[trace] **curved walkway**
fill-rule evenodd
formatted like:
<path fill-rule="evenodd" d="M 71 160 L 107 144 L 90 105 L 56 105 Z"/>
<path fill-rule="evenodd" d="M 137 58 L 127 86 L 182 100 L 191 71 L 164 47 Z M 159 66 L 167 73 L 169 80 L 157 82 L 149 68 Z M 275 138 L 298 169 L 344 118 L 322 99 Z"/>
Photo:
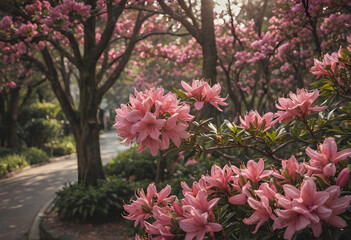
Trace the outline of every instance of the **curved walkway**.
<path fill-rule="evenodd" d="M 32 167 L 21 172 L 7 179 L 0 180 L 0 240 L 19 240 L 26 239 L 27 233 L 36 214 L 43 205 L 53 198 L 56 191 L 65 183 L 76 181 L 77 177 L 77 163 L 76 154 L 64 156 L 57 158 L 51 159 L 52 162 L 44 165 Z M 118 151 L 126 148 L 120 144 L 114 131 L 100 133 L 100 147 L 103 164 L 105 164 L 115 156 Z"/>

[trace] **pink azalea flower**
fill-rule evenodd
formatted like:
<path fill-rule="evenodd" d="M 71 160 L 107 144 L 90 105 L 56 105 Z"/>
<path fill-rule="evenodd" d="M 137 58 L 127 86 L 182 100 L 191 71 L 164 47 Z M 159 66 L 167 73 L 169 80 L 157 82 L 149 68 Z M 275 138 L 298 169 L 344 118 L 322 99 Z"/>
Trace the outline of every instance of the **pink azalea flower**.
<path fill-rule="evenodd" d="M 211 169 L 211 174 L 203 177 L 207 183 L 208 184 L 208 188 L 216 188 L 227 191 L 229 194 L 231 191 L 229 184 L 229 183 L 232 179 L 232 177 L 234 173 L 231 168 L 227 165 L 223 168 L 223 169 L 216 165 L 213 165 Z"/>
<path fill-rule="evenodd" d="M 169 231 L 171 231 L 171 227 L 169 226 L 165 226 L 161 224 L 154 222 L 156 223 L 151 224 L 147 222 L 145 222 L 145 227 L 146 231 L 149 235 L 150 239 L 157 240 L 169 240 L 174 238 L 176 236 Z M 151 237 L 151 235 L 156 235 L 158 236 Z"/>
<path fill-rule="evenodd" d="M 273 119 L 273 113 L 270 112 L 265 114 L 261 117 L 258 113 L 257 111 L 251 111 L 243 117 L 245 118 L 243 120 L 240 115 L 240 117 L 239 118 L 242 125 L 241 127 L 245 129 L 256 128 L 259 132 L 263 126 L 264 127 L 264 131 L 266 131 L 273 126 L 276 122 L 277 121 L 272 121 Z"/>
<path fill-rule="evenodd" d="M 165 124 L 166 120 L 164 119 L 156 119 L 156 116 L 151 113 L 152 112 L 147 112 L 143 118 L 132 126 L 131 133 L 134 134 L 138 134 L 136 141 L 139 144 L 149 136 L 149 137 L 153 139 L 158 140 L 159 138 L 160 131 Z"/>
<path fill-rule="evenodd" d="M 255 185 L 257 188 L 258 186 L 258 181 L 263 179 L 264 178 L 269 176 L 273 172 L 270 170 L 264 170 L 264 163 L 263 159 L 259 159 L 258 163 L 252 160 L 249 160 L 246 168 L 241 169 L 241 172 L 244 177 L 251 180 Z"/>
<path fill-rule="evenodd" d="M 253 198 L 249 197 L 247 201 L 251 208 L 252 208 L 256 211 L 248 218 L 243 219 L 243 222 L 248 225 L 251 225 L 257 222 L 258 222 L 255 229 L 252 233 L 255 234 L 258 230 L 260 226 L 270 218 L 271 218 L 272 214 L 272 210 L 270 206 L 269 201 L 267 197 L 263 196 L 260 201 L 258 201 Z"/>
<path fill-rule="evenodd" d="M 290 93 L 290 98 L 279 98 L 278 101 L 280 105 L 276 104 L 276 108 L 283 111 L 279 111 L 275 114 L 279 117 L 277 119 L 280 123 L 292 120 L 295 116 L 304 117 L 312 111 L 321 111 L 327 108 L 327 106 L 319 107 L 320 106 L 310 107 L 317 98 L 319 94 L 318 89 L 311 93 L 304 89 L 297 89 L 297 94 Z"/>
<path fill-rule="evenodd" d="M 232 184 L 236 189 L 239 192 L 233 196 L 229 197 L 228 202 L 234 205 L 243 205 L 247 203 L 247 199 L 248 197 L 252 197 L 248 190 L 251 186 L 250 182 L 247 182 L 241 189 L 240 187 L 239 189 L 238 184 Z"/>
<path fill-rule="evenodd" d="M 340 187 L 341 189 L 346 185 L 349 180 L 349 176 L 350 176 L 349 170 L 348 168 L 344 168 L 339 174 L 337 179 L 336 181 L 336 185 Z"/>
<path fill-rule="evenodd" d="M 318 75 L 318 77 L 324 75 L 328 76 L 332 74 L 326 70 L 326 66 L 330 66 L 332 72 L 334 73 L 338 63 L 339 63 L 337 53 L 332 53 L 334 54 L 330 55 L 328 53 L 324 55 L 322 62 L 317 60 L 318 59 L 314 59 L 314 65 L 310 70 L 311 73 L 315 75 Z"/>
<path fill-rule="evenodd" d="M 135 220 L 134 226 L 137 226 L 140 221 L 141 226 L 144 227 L 144 220 L 150 218 L 153 211 L 154 206 L 162 205 L 166 205 L 174 200 L 175 196 L 168 197 L 172 188 L 168 185 L 158 193 L 155 184 L 150 184 L 147 189 L 147 194 L 145 194 L 143 189 L 138 190 L 138 196 L 136 193 L 137 200 L 131 200 L 131 204 L 126 204 L 123 206 L 128 215 L 123 217 L 129 220 Z"/>
<path fill-rule="evenodd" d="M 325 192 L 329 193 L 330 196 L 324 205 L 329 208 L 332 212 L 330 216 L 326 219 L 325 220 L 328 224 L 339 228 L 343 228 L 347 226 L 347 224 L 345 220 L 337 215 L 338 215 L 345 212 L 350 205 L 351 200 L 351 196 L 349 195 L 341 197 L 339 197 L 341 192 L 339 187 L 334 185 L 326 189 Z"/>
<path fill-rule="evenodd" d="M 306 171 L 304 164 L 299 164 L 295 157 L 291 156 L 288 160 L 282 160 L 282 169 L 277 170 L 280 172 L 274 171 L 273 170 L 272 176 L 273 176 L 279 179 L 286 180 L 286 183 L 288 183 L 292 184 L 303 176 Z"/>
<path fill-rule="evenodd" d="M 194 181 L 191 189 L 185 181 L 181 182 L 181 185 L 183 189 L 182 191 L 183 195 L 184 196 L 188 194 L 192 194 L 190 195 L 195 196 L 202 190 L 206 190 L 207 189 L 207 185 L 206 182 L 203 177 L 198 181 L 200 182 Z"/>
<path fill-rule="evenodd" d="M 222 111 L 219 107 L 218 105 L 225 106 L 228 104 L 224 102 L 226 98 L 220 98 L 219 93 L 220 95 L 221 87 L 219 84 L 214 84 L 212 88 L 208 83 L 203 80 L 193 80 L 192 84 L 191 86 L 185 82 L 183 80 L 181 83 L 182 87 L 187 91 L 187 96 L 189 97 L 193 97 L 197 100 L 196 101 L 194 105 L 197 110 L 201 110 L 206 103 L 210 103 L 220 111 Z"/>
<path fill-rule="evenodd" d="M 188 138 L 189 134 L 185 130 L 189 125 L 185 122 L 192 120 L 193 116 L 189 114 L 190 109 L 189 105 L 185 104 L 180 105 L 175 94 L 169 93 L 164 96 L 164 88 L 152 88 L 143 92 L 139 92 L 135 90 L 134 95 L 129 95 L 129 104 L 125 105 L 121 104 L 121 108 L 116 110 L 116 122 L 113 126 L 118 130 L 118 134 L 121 138 L 126 140 L 126 144 L 131 144 L 135 138 L 139 146 L 138 153 L 142 152 L 148 146 L 152 155 L 155 156 L 159 148 L 165 149 L 169 147 L 169 140 L 171 139 L 178 148 L 182 138 Z M 162 131 L 162 140 L 161 142 L 160 135 Z"/>
<path fill-rule="evenodd" d="M 283 187 L 285 193 L 285 197 L 279 194 L 275 196 L 279 205 L 284 209 L 276 209 L 275 212 L 277 216 L 273 225 L 273 230 L 287 227 L 284 235 L 284 239 L 291 239 L 296 231 L 300 231 L 309 225 L 312 229 L 316 238 L 321 234 L 322 230 L 321 220 L 326 219 L 331 216 L 332 210 L 323 204 L 329 199 L 329 193 L 324 191 L 320 192 L 317 192 L 315 182 L 310 178 L 306 178 L 302 184 L 301 190 L 299 190 L 292 185 L 286 184 Z"/>
<path fill-rule="evenodd" d="M 170 140 L 171 138 L 175 145 L 179 148 L 179 147 L 181 143 L 181 138 L 189 138 L 189 133 L 184 130 L 188 128 L 188 124 L 184 123 L 178 121 L 178 115 L 177 113 L 172 116 L 166 120 L 165 124 L 162 130 L 162 148 L 164 149 L 168 149 L 169 145 L 169 138 Z"/>
<path fill-rule="evenodd" d="M 322 144 L 318 146 L 319 152 L 315 151 L 308 147 L 306 149 L 306 154 L 311 158 L 309 162 L 305 166 L 308 170 L 308 175 L 314 175 L 318 176 L 322 178 L 329 183 L 328 177 L 335 175 L 336 168 L 339 162 L 344 160 L 351 155 L 351 149 L 346 149 L 339 152 L 337 150 L 337 146 L 334 138 L 326 138 Z"/>
<path fill-rule="evenodd" d="M 123 104 L 121 104 L 121 108 L 115 110 L 117 115 L 116 114 L 115 120 L 115 124 L 112 126 L 118 130 L 118 134 L 122 139 L 126 139 L 126 144 L 130 144 L 134 141 L 133 140 L 137 135 L 131 133 L 131 130 L 133 123 L 132 121 L 129 121 L 127 117 L 131 110 L 127 105 Z"/>
<path fill-rule="evenodd" d="M 161 145 L 161 140 L 157 139 L 152 139 L 154 138 L 147 137 L 146 139 L 141 142 L 140 143 L 139 147 L 137 152 L 139 153 L 143 152 L 146 148 L 147 147 L 149 147 L 151 155 L 155 157 Z"/>
<path fill-rule="evenodd" d="M 183 206 L 190 205 L 194 207 L 197 211 L 202 212 L 200 213 L 207 212 L 210 216 L 212 213 L 212 209 L 216 206 L 218 201 L 219 201 L 219 198 L 215 198 L 209 201 L 207 201 L 207 196 L 208 198 L 207 191 L 205 190 L 200 190 L 196 196 L 197 197 L 195 197 L 190 194 L 186 194 L 184 199 L 182 199 L 182 202 Z"/>
<path fill-rule="evenodd" d="M 275 195 L 277 194 L 277 190 L 272 180 L 270 185 L 267 183 L 266 182 L 261 184 L 259 188 L 259 190 L 256 190 L 254 191 L 256 195 L 262 199 L 264 197 L 265 197 L 269 200 L 271 200 L 275 199 Z"/>
<path fill-rule="evenodd" d="M 145 195 L 144 191 L 142 188 L 139 192 L 138 190 L 139 196 L 136 194 L 137 199 L 131 201 L 131 204 L 126 204 L 123 206 L 125 211 L 130 214 L 126 216 L 124 216 L 126 219 L 135 221 L 134 226 L 137 226 L 140 221 L 141 226 L 144 227 L 144 220 L 149 218 L 151 215 L 152 210 L 153 206 L 153 201 L 152 203 L 153 198 L 157 192 L 155 185 L 151 184 L 150 184 L 147 189 L 147 194 Z"/>
<path fill-rule="evenodd" d="M 206 233 L 218 232 L 222 230 L 222 226 L 220 224 L 212 222 L 208 222 L 208 218 L 209 216 L 207 212 L 201 213 L 198 212 L 193 206 L 187 205 L 188 206 L 183 206 L 184 209 L 186 214 L 184 215 L 185 219 L 181 220 L 179 223 L 180 228 L 185 232 L 186 232 L 185 240 L 191 240 L 196 237 L 196 240 L 200 240 L 205 238 Z"/>
<path fill-rule="evenodd" d="M 182 105 L 178 107 L 176 111 L 178 114 L 178 119 L 181 119 L 185 121 L 190 121 L 195 117 L 189 114 L 190 110 L 190 106 L 187 104 L 182 104 Z"/>

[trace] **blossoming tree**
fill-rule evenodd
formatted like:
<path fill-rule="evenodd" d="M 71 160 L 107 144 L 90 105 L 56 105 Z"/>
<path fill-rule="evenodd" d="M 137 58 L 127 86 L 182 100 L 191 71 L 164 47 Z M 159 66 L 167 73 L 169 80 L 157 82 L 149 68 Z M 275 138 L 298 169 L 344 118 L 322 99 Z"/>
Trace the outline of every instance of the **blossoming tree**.
<path fill-rule="evenodd" d="M 350 92 L 351 56 L 351 36 L 348 47 L 326 56 L 322 61 L 315 60 L 311 73 L 319 77 L 314 85 L 322 85 L 319 90 L 297 89 L 296 93 L 290 93 L 288 97 L 281 97 L 276 104 L 277 111 L 267 113 L 262 116 L 256 111 L 252 111 L 240 118 L 240 126 L 226 120 L 219 128 L 207 120 L 196 119 L 204 104 L 210 103 L 220 110 L 220 106 L 225 106 L 225 99 L 219 96 L 221 89 L 219 83 L 211 87 L 205 80 L 194 80 L 192 84 L 182 83 L 184 90 L 175 90 L 183 100 L 175 100 L 175 95 L 170 93 L 165 95 L 162 88 L 136 92 L 134 96 L 130 96 L 130 103 L 121 106 L 117 111 L 115 128 L 119 130 L 118 134 L 130 143 L 135 139 L 140 146 L 138 151 L 143 151 L 147 145 L 154 156 L 157 149 L 169 149 L 168 154 L 189 149 L 198 156 L 205 152 L 237 148 L 252 149 L 251 157 L 257 160 L 248 159 L 240 167 L 227 163 L 224 168 L 214 165 L 208 174 L 202 176 L 190 186 L 183 181 L 182 185 L 184 198 L 178 199 L 174 196 L 169 196 L 172 188 L 168 185 L 158 193 L 154 184 L 150 184 L 146 193 L 139 189 L 135 199 L 124 206 L 127 219 L 135 221 L 134 226 L 141 225 L 145 232 L 144 238 L 137 235 L 135 239 L 195 239 L 268 238 L 278 238 L 291 239 L 296 235 L 302 238 L 320 237 L 327 239 L 346 234 L 350 226 L 350 219 L 347 212 L 351 202 L 349 172 L 351 149 L 349 138 L 350 131 L 349 124 L 351 108 L 346 92 Z M 282 151 L 290 145 L 295 149 L 289 157 Z M 193 105 L 197 113 L 193 116 L 189 115 L 189 105 Z M 275 163 L 274 167 L 265 170 L 265 163 Z M 326 105 L 318 103 L 321 94 L 325 101 Z M 254 235 L 245 236 L 249 230 Z M 169 97 L 174 99 L 170 106 Z M 141 129 L 147 123 L 148 128 Z M 172 131 L 166 126 L 173 126 Z"/>
<path fill-rule="evenodd" d="M 136 44 L 149 36 L 160 32 L 165 33 L 175 31 L 154 14 L 147 10 L 148 6 L 152 7 L 150 1 L 128 1 L 124 0 L 108 1 L 78 1 L 72 0 L 46 1 L 42 0 L 13 2 L 5 0 L 0 2 L 0 8 L 4 16 L 0 21 L 0 44 L 4 50 L 1 54 L 7 64 L 13 63 L 20 60 L 30 62 L 47 77 L 58 100 L 71 125 L 72 131 L 75 138 L 78 160 L 78 180 L 93 185 L 97 183 L 97 179 L 104 178 L 100 155 L 99 138 L 98 108 L 103 96 L 118 79 L 127 63 Z M 76 84 L 79 90 L 78 99 L 73 96 L 70 88 L 71 84 Z M 75 74 L 76 80 L 72 79 Z"/>

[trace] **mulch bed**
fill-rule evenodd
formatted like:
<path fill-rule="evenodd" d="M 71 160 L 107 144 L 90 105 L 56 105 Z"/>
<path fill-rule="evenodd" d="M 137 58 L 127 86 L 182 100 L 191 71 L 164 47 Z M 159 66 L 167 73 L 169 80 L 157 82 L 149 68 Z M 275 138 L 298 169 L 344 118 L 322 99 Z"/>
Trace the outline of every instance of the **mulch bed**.
<path fill-rule="evenodd" d="M 50 206 L 45 213 L 42 219 L 40 226 L 40 231 L 41 239 L 46 240 L 130 240 L 132 239 L 127 237 L 126 229 L 125 225 L 121 222 L 109 223 L 97 225 L 89 224 L 80 224 L 70 221 L 63 221 L 58 218 L 56 211 L 55 212 Z"/>

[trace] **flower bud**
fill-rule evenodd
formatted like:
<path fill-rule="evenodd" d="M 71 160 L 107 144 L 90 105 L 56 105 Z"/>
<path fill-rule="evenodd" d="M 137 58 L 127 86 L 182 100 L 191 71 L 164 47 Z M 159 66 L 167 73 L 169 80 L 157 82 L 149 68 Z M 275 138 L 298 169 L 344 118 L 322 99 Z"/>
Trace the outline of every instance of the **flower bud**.
<path fill-rule="evenodd" d="M 343 188 L 347 183 L 349 179 L 349 170 L 348 168 L 344 168 L 340 173 L 336 181 L 336 185 L 340 187 L 341 188 Z"/>
<path fill-rule="evenodd" d="M 330 163 L 326 165 L 323 169 L 323 174 L 327 177 L 334 176 L 336 172 L 336 168 L 334 163 Z"/>

